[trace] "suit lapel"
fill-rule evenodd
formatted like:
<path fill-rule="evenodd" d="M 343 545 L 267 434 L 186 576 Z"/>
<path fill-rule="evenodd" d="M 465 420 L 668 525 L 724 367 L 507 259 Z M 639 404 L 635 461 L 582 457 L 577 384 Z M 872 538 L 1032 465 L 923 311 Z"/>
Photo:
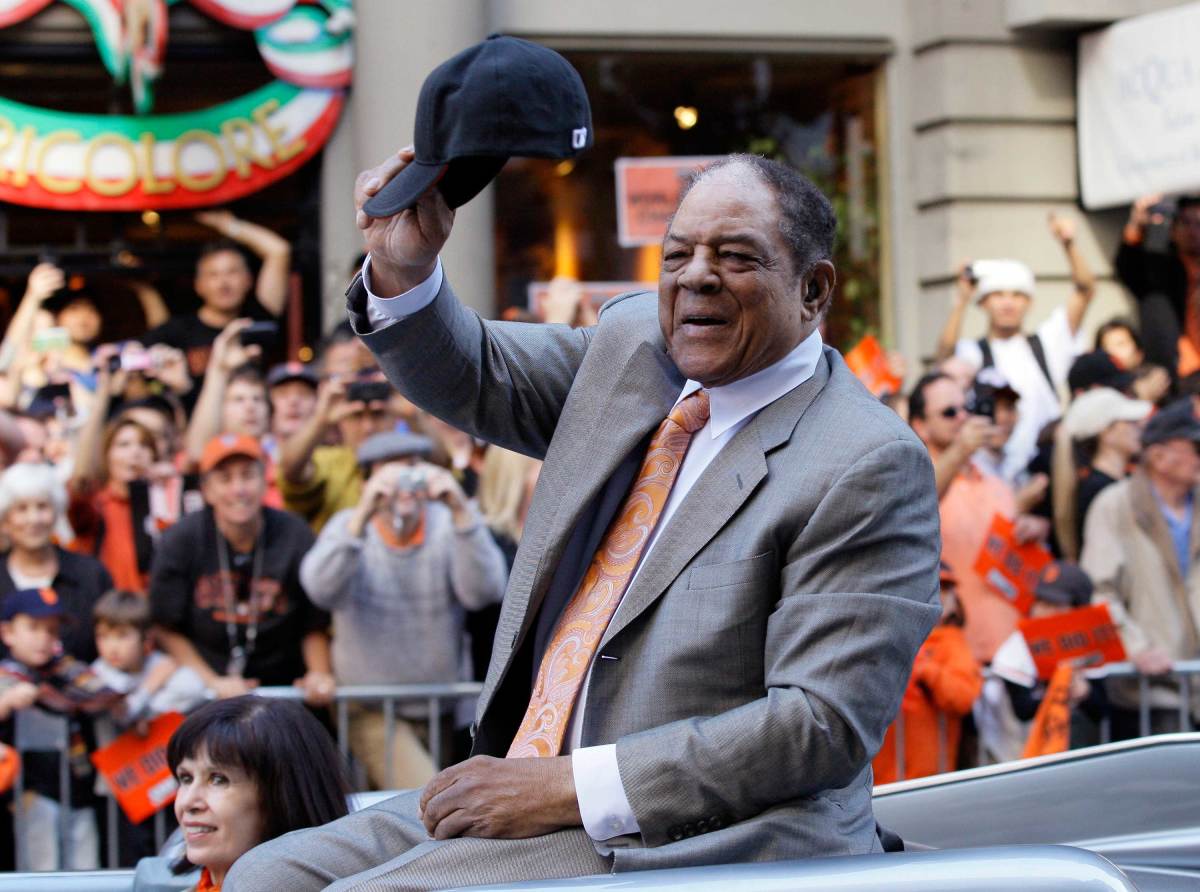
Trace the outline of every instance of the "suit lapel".
<path fill-rule="evenodd" d="M 756 489 L 768 473 L 766 454 L 789 440 L 800 418 L 829 380 L 831 356 L 829 350 L 809 380 L 759 412 L 717 455 L 695 483 L 660 534 L 613 618 L 600 644 L 601 649 L 657 600 L 701 549 L 714 538 Z"/>

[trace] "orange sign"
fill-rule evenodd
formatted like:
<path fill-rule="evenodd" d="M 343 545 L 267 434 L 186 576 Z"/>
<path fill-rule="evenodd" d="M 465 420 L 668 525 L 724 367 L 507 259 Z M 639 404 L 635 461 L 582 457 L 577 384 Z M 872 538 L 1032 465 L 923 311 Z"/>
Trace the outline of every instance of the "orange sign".
<path fill-rule="evenodd" d="M 1033 602 L 1033 592 L 1041 572 L 1053 559 L 1051 553 L 1038 542 L 1020 544 L 1014 539 L 1014 522 L 996 513 L 974 566 L 975 571 L 995 593 L 1009 601 L 1022 614 L 1027 614 Z"/>
<path fill-rule="evenodd" d="M 130 821 L 136 824 L 153 815 L 166 805 L 174 801 L 177 783 L 169 769 L 166 752 L 169 739 L 185 718 L 181 713 L 171 712 L 162 715 L 150 722 L 149 733 L 144 737 L 133 731 L 123 734 L 107 746 L 96 751 L 91 757 L 93 763 L 106 780 L 115 798 Z"/>
<path fill-rule="evenodd" d="M 897 393 L 901 388 L 902 380 L 892 373 L 886 353 L 874 335 L 868 334 L 853 348 L 845 354 L 844 359 L 850 369 L 873 395 L 880 396 L 886 392 Z"/>
<path fill-rule="evenodd" d="M 649 290 L 657 291 L 657 283 L 629 282 L 577 282 L 577 286 L 583 291 L 583 300 L 589 303 L 598 311 L 602 305 L 612 298 L 624 293 Z M 534 281 L 527 286 L 528 309 L 540 318 L 544 318 L 544 304 L 550 292 L 550 282 Z"/>
<path fill-rule="evenodd" d="M 716 160 L 716 156 L 683 157 L 619 158 L 615 163 L 619 244 L 623 247 L 634 247 L 660 244 L 666 231 L 667 223 L 677 206 L 683 186 L 691 175 Z"/>
<path fill-rule="evenodd" d="M 1049 679 L 1057 666 L 1065 662 L 1089 667 L 1124 660 L 1126 656 L 1121 640 L 1106 605 L 1099 604 L 1079 608 L 1061 614 L 1035 619 L 1023 619 L 1018 625 L 1035 663 L 1040 679 Z"/>
<path fill-rule="evenodd" d="M 1035 716 L 1021 758 L 1030 758 L 1065 751 L 1069 748 L 1070 734 L 1070 690 L 1074 668 L 1070 663 L 1063 663 L 1055 669 L 1041 704 Z"/>

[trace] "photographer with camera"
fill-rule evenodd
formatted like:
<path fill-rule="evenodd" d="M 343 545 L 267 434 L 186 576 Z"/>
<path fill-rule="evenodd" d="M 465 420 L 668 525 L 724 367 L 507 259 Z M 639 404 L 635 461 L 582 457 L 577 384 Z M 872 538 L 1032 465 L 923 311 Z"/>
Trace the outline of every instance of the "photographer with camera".
<path fill-rule="evenodd" d="M 953 307 L 938 342 L 937 357 L 940 361 L 954 354 L 979 369 L 995 366 L 1021 397 L 1018 423 L 1005 449 L 1004 476 L 1011 482 L 1024 471 L 1036 453 L 1038 436 L 1045 425 L 1061 417 L 1061 391 L 1073 358 L 1085 348 L 1080 339 L 1082 321 L 1095 291 L 1095 278 L 1075 243 L 1076 226 L 1073 220 L 1050 213 L 1049 231 L 1065 252 L 1074 288 L 1070 297 L 1030 334 L 1024 332 L 1025 321 L 1032 304 L 1036 281 L 1030 267 L 1017 260 L 981 260 L 964 264 L 959 270 Z M 960 339 L 963 318 L 972 299 L 987 316 L 987 333 L 982 339 Z"/>
<path fill-rule="evenodd" d="M 973 568 L 996 514 L 1014 521 L 1014 536 L 1018 542 L 1045 541 L 1050 531 L 1049 520 L 1026 513 L 1033 487 L 1040 486 L 1044 493 L 1046 480 L 1036 479 L 1020 492 L 989 468 L 1006 443 L 1006 432 L 1015 419 L 1015 389 L 987 383 L 987 376 L 974 387 L 973 404 L 965 390 L 944 372 L 933 372 L 918 380 L 909 398 L 911 427 L 926 446 L 933 461 L 938 489 L 942 539 L 942 560 L 953 570 L 966 617 L 965 632 L 975 658 L 985 665 L 1000 644 L 1015 630 L 1019 614 L 1009 601 L 992 590 Z"/>
<path fill-rule="evenodd" d="M 459 681 L 472 677 L 464 642 L 465 613 L 501 601 L 507 580 L 506 563 L 481 516 L 449 471 L 428 462 L 434 443 L 428 438 L 410 433 L 390 432 L 372 435 L 358 448 L 357 457 L 368 477 L 357 506 L 334 514 L 301 564 L 299 577 L 312 602 L 332 613 L 334 626 L 333 665 L 338 684 L 366 685 Z M 427 713 L 423 703 L 400 708 L 391 753 L 386 752 L 384 719 L 378 708 L 358 707 L 351 713 L 350 740 L 352 753 L 365 765 L 372 787 L 382 788 L 389 777 L 385 765 L 391 763 L 390 787 L 406 788 L 423 785 L 436 773 L 427 749 L 426 728 L 418 722 Z"/>
<path fill-rule="evenodd" d="M 1200 281 L 1200 196 L 1183 196 L 1172 204 L 1159 194 L 1142 196 L 1132 205 L 1114 263 L 1117 278 L 1137 299 L 1146 362 L 1163 366 L 1181 378 L 1200 369 L 1200 307 L 1195 297 Z"/>
<path fill-rule="evenodd" d="M 395 430 L 397 418 L 390 404 L 391 387 L 378 372 L 366 372 L 352 378 L 336 375 L 323 379 L 318 388 L 315 409 L 307 421 L 280 445 L 278 481 L 286 509 L 302 516 L 317 533 L 336 512 L 358 505 L 363 481 L 356 451 L 370 435 Z M 326 445 L 331 435 L 336 435 L 338 445 Z"/>

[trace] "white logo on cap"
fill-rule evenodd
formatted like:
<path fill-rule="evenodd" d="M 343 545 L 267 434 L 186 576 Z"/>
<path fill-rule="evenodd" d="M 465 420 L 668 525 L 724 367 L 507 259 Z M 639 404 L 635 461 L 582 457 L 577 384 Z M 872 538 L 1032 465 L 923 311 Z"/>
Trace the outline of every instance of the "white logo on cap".
<path fill-rule="evenodd" d="M 586 127 L 573 129 L 572 136 L 572 147 L 575 149 L 580 149 L 584 148 L 586 144 L 588 131 Z"/>

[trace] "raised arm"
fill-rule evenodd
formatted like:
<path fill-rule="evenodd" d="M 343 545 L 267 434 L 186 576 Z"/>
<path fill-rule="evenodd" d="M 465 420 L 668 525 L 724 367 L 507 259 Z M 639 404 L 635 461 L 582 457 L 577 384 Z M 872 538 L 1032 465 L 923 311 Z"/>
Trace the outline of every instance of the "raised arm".
<path fill-rule="evenodd" d="M 124 372 L 110 372 L 108 360 L 120 354 L 116 345 L 104 345 L 96 350 L 97 382 L 96 391 L 86 420 L 75 443 L 73 470 L 71 484 L 73 488 L 84 488 L 97 482 L 101 475 L 104 458 L 101 454 L 103 435 L 113 394 L 119 392 L 123 387 Z"/>
<path fill-rule="evenodd" d="M 939 337 L 936 352 L 936 361 L 941 361 L 953 355 L 960 336 L 964 317 L 974 291 L 974 283 L 970 276 L 970 262 L 960 265 L 955 283 L 955 290 L 947 320 Z"/>
<path fill-rule="evenodd" d="M 45 301 L 64 286 L 65 278 L 62 270 L 52 263 L 44 262 L 34 267 L 29 276 L 25 292 L 0 345 L 0 371 L 7 371 L 14 363 L 19 353 L 27 349 L 32 337 L 37 316 Z"/>
<path fill-rule="evenodd" d="M 1095 276 L 1083 257 L 1076 244 L 1076 222 L 1072 219 L 1058 216 L 1052 212 L 1049 216 L 1050 230 L 1065 252 L 1070 268 L 1074 288 L 1066 307 L 1068 322 L 1072 335 L 1078 332 L 1087 309 L 1095 293 Z"/>
<path fill-rule="evenodd" d="M 217 337 L 214 342 L 203 385 L 201 389 L 186 432 L 185 442 L 189 463 L 198 464 L 205 445 L 214 437 L 221 433 L 221 416 L 222 406 L 230 375 L 235 370 L 260 355 L 260 348 L 255 345 L 244 347 L 239 340 L 240 333 L 252 322 L 248 319 L 238 319 L 230 323 Z"/>
<path fill-rule="evenodd" d="M 148 330 L 154 329 L 166 322 L 171 315 L 158 289 L 144 281 L 132 280 L 130 285 L 142 309 L 146 328 Z"/>
<path fill-rule="evenodd" d="M 254 252 L 262 262 L 256 285 L 256 297 L 260 304 L 274 316 L 280 316 L 285 308 L 288 288 L 291 248 L 287 240 L 266 227 L 237 218 L 229 211 L 218 210 L 198 212 L 195 217 L 198 221 L 216 230 L 223 236 L 239 243 Z"/>
<path fill-rule="evenodd" d="M 572 329 L 566 326 L 487 322 L 460 304 L 445 281 L 433 302 L 392 324 L 378 325 L 369 319 L 367 291 L 360 276 L 347 293 L 352 320 L 364 342 L 377 356 L 390 381 L 415 404 L 467 432 L 528 455 L 543 456 L 591 337 L 591 329 Z M 379 298 L 393 298 L 429 281 L 436 271 L 438 255 L 450 233 L 454 215 L 436 188 L 425 193 L 415 206 L 387 219 L 370 219 L 362 208 L 365 201 L 412 160 L 412 150 L 403 150 L 381 165 L 358 176 L 355 192 L 358 226 L 363 232 L 370 258 L 371 287 Z"/>

